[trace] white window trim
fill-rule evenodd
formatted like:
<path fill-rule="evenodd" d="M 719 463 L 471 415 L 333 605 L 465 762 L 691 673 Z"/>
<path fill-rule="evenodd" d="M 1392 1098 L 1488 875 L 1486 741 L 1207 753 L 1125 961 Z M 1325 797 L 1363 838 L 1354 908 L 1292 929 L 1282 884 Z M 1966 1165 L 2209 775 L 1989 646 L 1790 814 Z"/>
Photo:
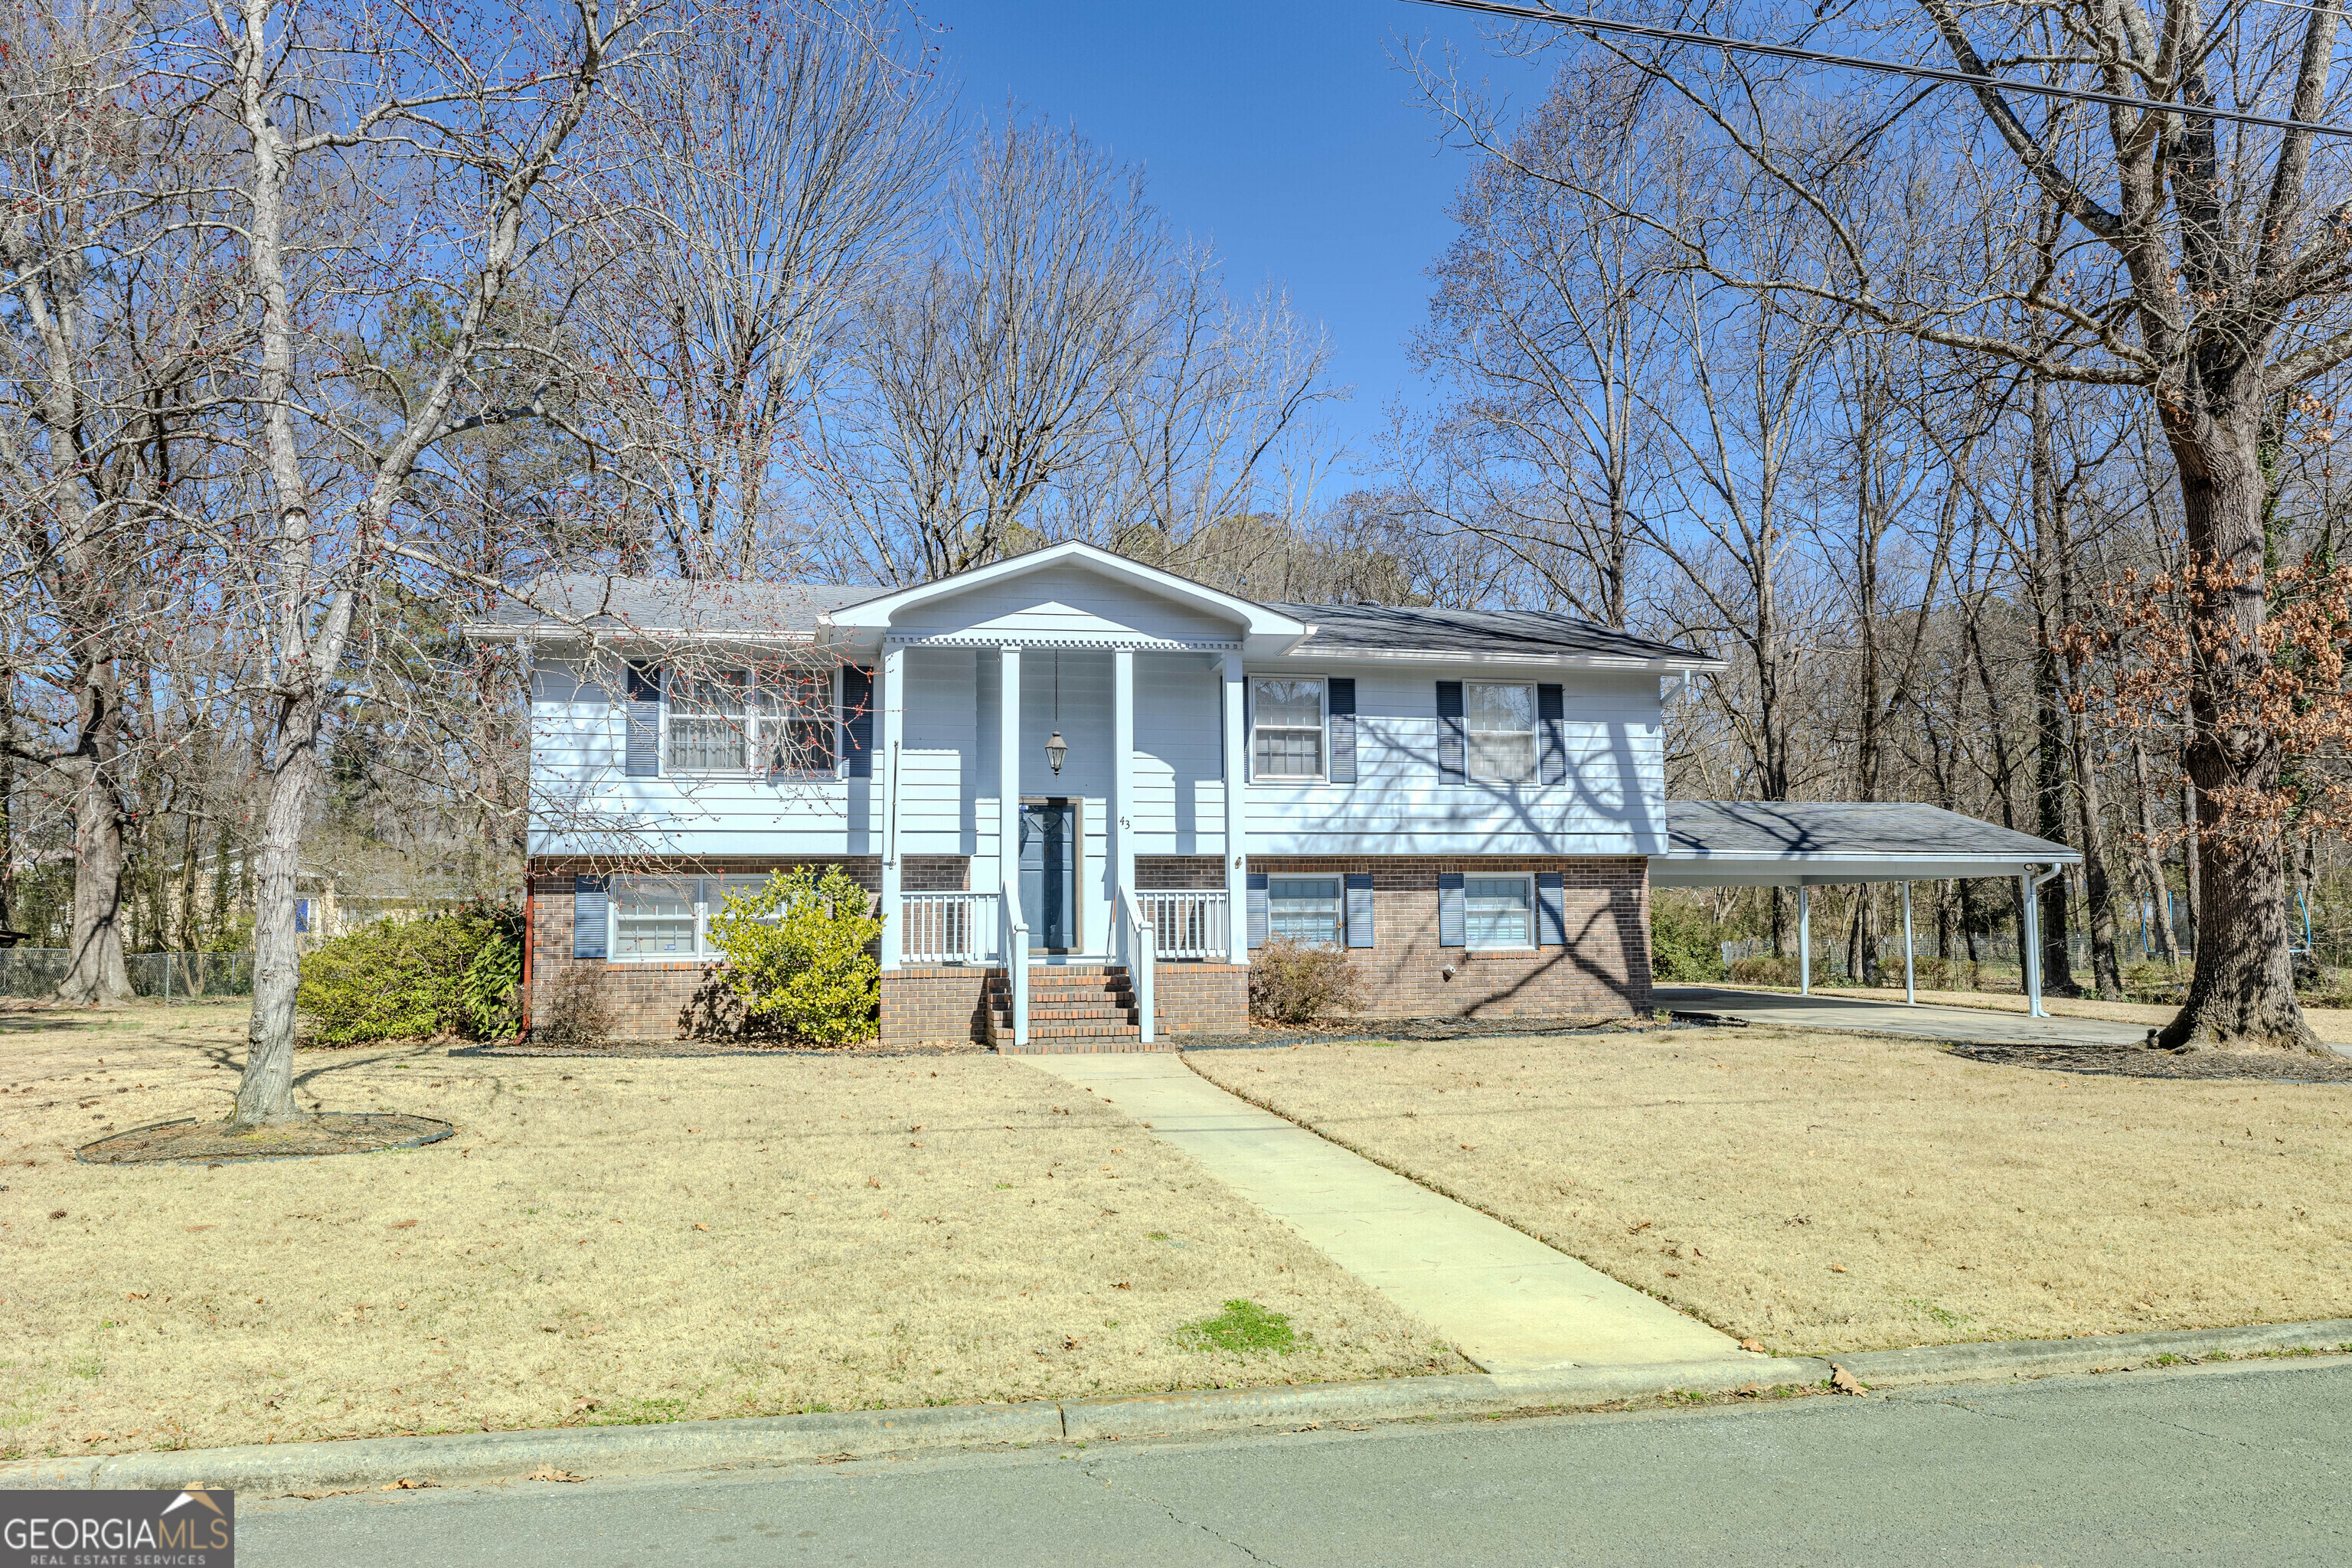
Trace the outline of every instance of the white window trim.
<path fill-rule="evenodd" d="M 1465 682 L 1463 710 L 1464 783 L 1477 784 L 1499 784 L 1515 787 L 1538 784 L 1541 777 L 1543 721 L 1539 710 L 1539 693 L 1536 683 L 1507 680 L 1475 680 Z M 1474 708 L 1471 693 L 1479 689 L 1511 688 L 1528 692 L 1531 728 L 1526 731 L 1478 731 L 1470 722 Z M 1509 778 L 1481 774 L 1475 771 L 1476 738 L 1480 735 L 1528 735 L 1529 764 L 1524 774 Z"/>
<path fill-rule="evenodd" d="M 710 945 L 709 930 L 713 916 L 724 909 L 725 884 L 730 880 L 750 880 L 764 888 L 768 875 L 675 876 L 653 873 L 638 878 L 617 876 L 607 878 L 605 913 L 606 936 L 605 952 L 607 963 L 707 963 L 718 958 Z M 693 951 L 686 954 L 622 953 L 619 948 L 618 900 L 614 895 L 614 884 L 632 880 L 693 881 L 697 893 L 692 904 L 695 917 Z M 715 903 L 707 897 L 715 883 L 722 897 Z"/>
<path fill-rule="evenodd" d="M 1532 952 L 1539 951 L 1540 913 L 1537 902 L 1538 894 L 1532 873 L 1475 873 L 1465 875 L 1464 892 L 1464 939 L 1466 951 L 1490 952 Z M 1473 940 L 1468 883 L 1472 880 L 1486 881 L 1515 880 L 1524 883 L 1527 890 L 1527 930 L 1529 941 L 1520 943 L 1483 944 Z"/>
<path fill-rule="evenodd" d="M 1330 757 L 1328 678 L 1264 671 L 1246 672 L 1250 684 L 1250 723 L 1247 740 L 1250 782 L 1285 784 L 1329 783 Z M 1315 773 L 1272 773 L 1260 771 L 1256 764 L 1256 737 L 1260 728 L 1299 732 L 1307 727 L 1294 725 L 1260 725 L 1255 686 L 1261 680 L 1285 680 L 1316 684 L 1321 689 L 1318 751 L 1323 767 Z"/>
<path fill-rule="evenodd" d="M 659 716 L 656 736 L 660 775 L 694 779 L 765 779 L 771 771 L 748 763 L 742 767 L 688 768 L 675 764 L 670 728 L 674 711 L 672 693 L 677 672 L 666 665 L 659 669 Z M 825 769 L 787 771 L 783 777 L 805 783 L 845 779 L 847 729 L 842 719 L 842 665 L 836 662 L 832 668 L 827 685 L 833 763 Z M 749 666 L 738 667 L 745 672 L 743 721 L 745 725 L 747 759 L 757 755 L 760 729 L 760 670 Z"/>

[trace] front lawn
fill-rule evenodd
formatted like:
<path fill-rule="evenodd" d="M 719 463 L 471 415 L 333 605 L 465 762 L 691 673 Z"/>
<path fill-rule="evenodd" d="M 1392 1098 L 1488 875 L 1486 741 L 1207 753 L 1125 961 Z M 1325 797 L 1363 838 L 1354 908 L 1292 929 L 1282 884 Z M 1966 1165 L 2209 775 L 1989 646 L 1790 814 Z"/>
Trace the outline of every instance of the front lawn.
<path fill-rule="evenodd" d="M 242 1050 L 242 1006 L 201 1005 L 106 1013 L 16 1010 L 0 1023 L 0 1458 L 434 1431 L 759 1415 L 1466 1370 L 1396 1310 L 1115 1111 L 1015 1060 L 992 1056 L 593 1059 L 471 1058 L 425 1046 L 300 1053 L 299 1092 L 334 1110 L 415 1111 L 456 1122 L 456 1137 L 419 1150 L 213 1167 L 81 1165 L 70 1151 L 112 1128 L 226 1110 Z M 1288 1350 L 1187 1326 L 1224 1322 L 1234 1300 L 1289 1320 Z"/>
<path fill-rule="evenodd" d="M 1923 1042 L 1755 1028 L 1591 1037 L 1187 1053 L 1202 1075 L 1517 1226 L 1716 1325 L 1782 1352 L 1801 1352 L 2352 1317 L 2352 1085 L 2161 1080 L 2102 1077 L 1969 1062 Z"/>

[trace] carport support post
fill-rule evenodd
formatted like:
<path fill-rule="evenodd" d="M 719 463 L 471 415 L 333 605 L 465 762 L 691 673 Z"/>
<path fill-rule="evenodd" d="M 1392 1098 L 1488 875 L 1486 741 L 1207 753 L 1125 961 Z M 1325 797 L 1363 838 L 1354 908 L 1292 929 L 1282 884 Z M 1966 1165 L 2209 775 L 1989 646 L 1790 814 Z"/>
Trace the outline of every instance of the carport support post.
<path fill-rule="evenodd" d="M 1916 1005 L 1914 963 L 1914 944 L 1911 885 L 1906 881 L 1900 885 L 1904 931 L 1906 1005 Z"/>
<path fill-rule="evenodd" d="M 2035 879 L 2029 867 L 2020 879 L 2021 898 L 2021 952 L 2023 973 L 2029 1002 L 2029 1015 L 2035 1017 L 2046 1016 L 2042 1006 L 2038 902 Z"/>
<path fill-rule="evenodd" d="M 1801 881 L 1798 887 L 1800 926 L 1799 937 L 1800 957 L 1800 994 L 1810 995 L 1811 952 L 1810 917 L 1810 888 Z"/>

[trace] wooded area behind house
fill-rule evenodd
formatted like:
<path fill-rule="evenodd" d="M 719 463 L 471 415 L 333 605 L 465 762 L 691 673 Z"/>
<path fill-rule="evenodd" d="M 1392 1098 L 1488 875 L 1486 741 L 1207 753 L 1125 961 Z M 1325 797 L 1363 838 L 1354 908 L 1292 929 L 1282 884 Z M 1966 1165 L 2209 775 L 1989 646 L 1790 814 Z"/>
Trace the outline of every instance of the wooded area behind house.
<path fill-rule="evenodd" d="M 214 13 L 99 3 L 17 7 L 4 42 L 6 321 L 0 401 L 0 927 L 74 953 L 68 996 L 121 996 L 124 951 L 257 951 L 257 1038 L 291 1029 L 292 889 L 305 876 L 402 908 L 515 895 L 530 789 L 523 654 L 459 634 L 509 590 L 555 571 L 730 581 L 907 584 L 1062 539 L 1083 539 L 1254 599 L 1548 608 L 1715 650 L 1733 666 L 1670 707 L 1670 795 L 1927 801 L 2079 847 L 2084 868 L 2045 890 L 2047 984 L 2115 992 L 2200 923 L 2197 775 L 2209 839 L 2269 816 L 2295 940 L 2307 906 L 2318 972 L 2352 948 L 2352 868 L 2326 796 L 2341 773 L 2341 622 L 2306 616 L 2293 647 L 2260 647 L 2264 606 L 2325 599 L 2348 503 L 2334 481 L 2347 284 L 2344 141 L 2071 101 L 1944 89 L 1531 27 L 1494 45 L 1558 56 L 1549 96 L 1521 111 L 1486 101 L 1461 62 L 1399 58 L 1468 164 L 1414 352 L 1433 395 L 1371 450 L 1339 451 L 1316 418 L 1339 387 L 1323 335 L 1274 285 L 1242 286 L 1152 206 L 1139 173 L 1041 117 L 957 115 L 922 25 L 862 0 L 771 12 L 703 1 L 488 5 L 441 37 L 356 0 Z M 2329 121 L 2342 105 L 2331 12 L 2231 13 L 2210 53 L 2194 14 L 2048 4 L 1969 23 L 2018 74 Z M 1735 889 L 1658 899 L 1691 950 L 1790 941 L 1792 900 Z M 2016 925 L 2013 890 L 1922 888 L 1921 932 L 1948 958 Z M 1931 0 L 1846 17 L 1856 48 L 1958 50 L 1959 24 Z M 1895 928 L 1890 890 L 1823 897 L 1852 973 L 1869 974 Z M 2277 668 L 2299 683 L 2258 745 L 2231 704 Z M 2258 505 L 2222 540 L 2213 474 L 2244 459 Z M 2138 225 L 2211 275 L 2168 281 L 2113 224 Z M 1779 18 L 1734 5 L 1725 30 L 1763 37 Z M 2278 345 L 2226 364 L 2216 336 Z M 2099 63 L 2114 27 L 2139 74 Z M 2181 343 L 2149 326 L 2180 293 Z M 2230 407 L 2180 413 L 2230 377 Z"/>

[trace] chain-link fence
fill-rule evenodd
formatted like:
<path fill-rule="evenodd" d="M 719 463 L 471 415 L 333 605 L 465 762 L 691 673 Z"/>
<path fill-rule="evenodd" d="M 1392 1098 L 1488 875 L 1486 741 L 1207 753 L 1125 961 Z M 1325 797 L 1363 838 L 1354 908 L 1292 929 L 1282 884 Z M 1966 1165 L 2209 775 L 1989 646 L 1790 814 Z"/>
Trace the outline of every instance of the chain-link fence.
<path fill-rule="evenodd" d="M 152 952 L 126 954 L 126 968 L 135 995 L 174 1001 L 252 994 L 253 963 L 251 952 Z M 0 995 L 39 1000 L 53 995 L 69 970 L 70 949 L 0 948 Z"/>

